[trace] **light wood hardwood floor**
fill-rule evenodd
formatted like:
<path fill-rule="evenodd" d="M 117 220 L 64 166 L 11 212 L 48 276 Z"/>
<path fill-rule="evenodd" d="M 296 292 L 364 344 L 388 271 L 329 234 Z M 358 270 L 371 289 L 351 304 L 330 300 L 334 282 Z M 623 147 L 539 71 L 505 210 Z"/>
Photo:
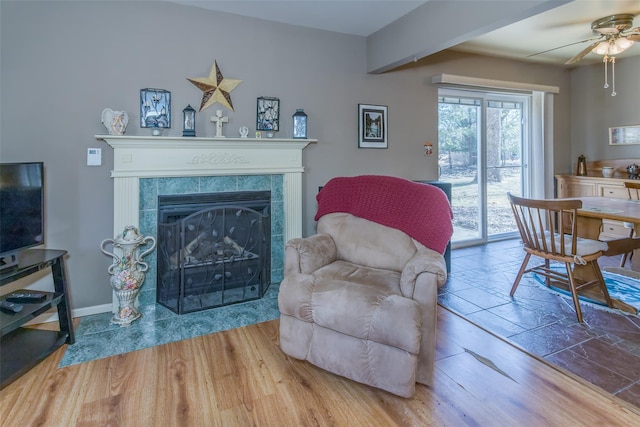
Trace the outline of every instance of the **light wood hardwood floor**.
<path fill-rule="evenodd" d="M 0 392 L 0 422 L 2 426 L 368 426 L 623 426 L 640 425 L 640 410 L 519 350 L 439 306 L 438 342 L 435 381 L 433 387 L 418 385 L 414 398 L 404 399 L 333 375 L 304 362 L 286 357 L 279 348 L 277 320 L 173 343 L 73 366 L 57 368 L 65 348 L 60 349 L 25 375 Z"/>

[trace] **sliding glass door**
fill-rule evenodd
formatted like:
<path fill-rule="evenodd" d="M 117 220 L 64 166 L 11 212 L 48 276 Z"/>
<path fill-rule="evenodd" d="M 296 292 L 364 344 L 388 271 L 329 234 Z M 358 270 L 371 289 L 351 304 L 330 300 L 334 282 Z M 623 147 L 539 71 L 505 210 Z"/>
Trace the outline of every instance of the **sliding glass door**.
<path fill-rule="evenodd" d="M 482 243 L 516 235 L 517 230 L 507 198 L 507 192 L 518 195 L 528 194 L 525 183 L 530 182 L 524 174 L 523 161 L 528 150 L 530 98 L 526 95 L 439 89 L 439 158 L 440 180 L 452 183 L 452 206 L 454 213 L 454 233 L 451 244 L 456 247 Z"/>

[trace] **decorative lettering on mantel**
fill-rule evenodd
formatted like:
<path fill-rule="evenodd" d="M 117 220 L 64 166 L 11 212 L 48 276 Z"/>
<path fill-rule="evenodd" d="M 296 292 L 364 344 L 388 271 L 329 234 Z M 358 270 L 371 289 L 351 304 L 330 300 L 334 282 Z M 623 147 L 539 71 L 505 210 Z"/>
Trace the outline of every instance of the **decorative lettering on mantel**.
<path fill-rule="evenodd" d="M 236 154 L 224 153 L 217 153 L 213 152 L 208 154 L 203 154 L 193 157 L 189 164 L 195 164 L 193 165 L 202 164 L 245 164 L 251 162 L 242 156 Z"/>

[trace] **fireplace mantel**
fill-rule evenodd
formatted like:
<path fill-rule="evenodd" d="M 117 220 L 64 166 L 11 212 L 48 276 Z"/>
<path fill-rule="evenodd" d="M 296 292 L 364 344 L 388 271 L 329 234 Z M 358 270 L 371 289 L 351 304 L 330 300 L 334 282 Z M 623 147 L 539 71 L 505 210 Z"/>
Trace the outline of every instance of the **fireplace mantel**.
<path fill-rule="evenodd" d="M 285 241 L 295 237 L 302 237 L 302 174 L 304 170 L 302 162 L 302 150 L 309 144 L 318 141 L 311 139 L 197 138 L 193 137 L 132 136 L 95 135 L 96 139 L 104 141 L 114 149 L 114 166 L 111 175 L 114 180 L 114 235 L 118 235 L 125 226 L 139 224 L 139 214 L 140 178 L 243 175 L 282 174 L 284 178 Z"/>

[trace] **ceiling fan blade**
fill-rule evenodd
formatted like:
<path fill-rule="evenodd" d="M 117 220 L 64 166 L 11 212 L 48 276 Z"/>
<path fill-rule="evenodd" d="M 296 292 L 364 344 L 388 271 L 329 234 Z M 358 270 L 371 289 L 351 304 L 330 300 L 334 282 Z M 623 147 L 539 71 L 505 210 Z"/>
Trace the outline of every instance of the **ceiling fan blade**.
<path fill-rule="evenodd" d="M 572 58 L 566 62 L 565 61 L 565 65 L 568 65 L 573 64 L 579 61 L 585 56 L 595 47 L 600 43 L 600 41 L 596 41 Z"/>
<path fill-rule="evenodd" d="M 592 38 L 579 41 L 568 44 L 550 49 L 532 54 L 527 56 L 527 58 L 528 58 L 546 53 L 564 48 L 578 44 L 589 42 L 595 40 L 599 40 L 603 37 L 595 37 L 597 38 Z M 598 43 L 600 42 L 596 42 L 596 44 Z"/>

